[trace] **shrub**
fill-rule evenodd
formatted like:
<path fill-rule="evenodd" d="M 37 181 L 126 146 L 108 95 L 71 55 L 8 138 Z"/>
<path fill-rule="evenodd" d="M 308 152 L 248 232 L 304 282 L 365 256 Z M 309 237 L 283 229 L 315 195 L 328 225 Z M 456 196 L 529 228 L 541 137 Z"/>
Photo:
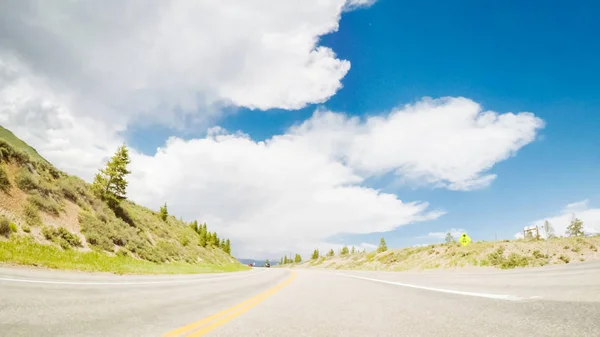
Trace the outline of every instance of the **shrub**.
<path fill-rule="evenodd" d="M 17 225 L 11 222 L 10 224 L 9 222 L 9 225 L 11 232 L 16 233 L 18 230 Z"/>
<path fill-rule="evenodd" d="M 17 186 L 22 190 L 26 192 L 30 192 L 39 188 L 39 181 L 25 168 L 21 168 L 18 173 L 16 179 Z"/>
<path fill-rule="evenodd" d="M 529 261 L 528 261 L 527 257 L 515 253 L 511 253 L 508 258 L 502 261 L 501 266 L 502 269 L 512 269 L 518 267 L 525 267 L 529 265 Z"/>
<path fill-rule="evenodd" d="M 67 199 L 73 202 L 77 203 L 79 198 L 79 194 L 76 188 L 71 182 L 71 180 L 63 179 L 59 181 L 59 185 L 60 189 L 62 195 Z"/>
<path fill-rule="evenodd" d="M 28 225 L 22 225 L 22 228 L 24 232 L 29 233 L 31 232 L 31 227 Z"/>
<path fill-rule="evenodd" d="M 28 197 L 28 201 L 37 207 L 38 209 L 53 215 L 58 216 L 63 209 L 61 205 L 56 202 L 55 200 L 50 197 L 45 197 L 47 198 L 42 197 L 39 193 L 36 192 Z"/>
<path fill-rule="evenodd" d="M 564 255 L 560 255 L 559 258 L 559 260 L 564 261 L 562 262 L 568 263 L 570 262 L 570 258 L 569 257 Z"/>
<path fill-rule="evenodd" d="M 50 227 L 45 227 L 42 229 L 42 233 L 45 237 L 47 239 L 57 243 L 64 249 L 67 249 L 73 247 L 78 247 L 82 246 L 80 238 L 63 227 L 54 228 Z"/>
<path fill-rule="evenodd" d="M 0 190 L 1 190 L 7 193 L 10 191 L 11 185 L 11 184 L 5 169 L 4 166 L 0 166 Z"/>
<path fill-rule="evenodd" d="M 2 216 L 1 218 L 0 216 L 0 235 L 8 238 L 12 232 L 10 227 L 10 223 L 9 220 Z"/>
<path fill-rule="evenodd" d="M 534 250 L 532 254 L 534 256 L 532 257 L 539 258 L 547 258 L 547 255 L 546 255 L 542 253 L 538 250 Z"/>
<path fill-rule="evenodd" d="M 35 205 L 29 202 L 24 205 L 23 209 L 23 213 L 25 220 L 26 224 L 30 226 L 40 226 L 43 224 L 41 219 L 39 215 L 39 211 Z"/>
<path fill-rule="evenodd" d="M 503 255 L 504 251 L 504 247 L 499 247 L 497 250 L 487 255 L 487 262 L 488 260 L 490 265 L 495 266 L 501 265 L 504 260 L 504 256 Z"/>

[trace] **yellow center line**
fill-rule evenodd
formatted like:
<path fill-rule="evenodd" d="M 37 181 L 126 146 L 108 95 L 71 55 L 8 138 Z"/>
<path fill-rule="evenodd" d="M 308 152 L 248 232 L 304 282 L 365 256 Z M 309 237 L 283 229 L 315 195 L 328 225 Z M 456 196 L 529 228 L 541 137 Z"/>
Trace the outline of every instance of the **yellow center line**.
<path fill-rule="evenodd" d="M 202 327 L 220 318 L 221 319 L 187 336 L 201 336 L 211 331 L 217 327 L 226 323 L 257 305 L 261 302 L 292 282 L 296 275 L 292 270 L 290 277 L 285 281 L 272 288 L 253 297 L 232 307 L 198 321 L 179 328 L 164 334 L 163 337 L 175 337 L 192 331 Z"/>

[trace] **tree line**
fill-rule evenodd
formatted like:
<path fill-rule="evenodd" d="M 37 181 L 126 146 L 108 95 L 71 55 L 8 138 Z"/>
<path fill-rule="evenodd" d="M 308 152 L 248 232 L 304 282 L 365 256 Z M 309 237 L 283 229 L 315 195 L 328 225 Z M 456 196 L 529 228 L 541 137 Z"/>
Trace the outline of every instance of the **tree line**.
<path fill-rule="evenodd" d="M 105 167 L 96 174 L 91 188 L 94 194 L 113 209 L 119 209 L 121 201 L 126 200 L 126 194 L 128 183 L 126 176 L 132 173 L 127 166 L 130 164 L 129 151 L 125 145 L 121 145 L 108 162 Z M 198 241 L 198 245 L 202 247 L 212 247 L 221 249 L 228 254 L 231 254 L 231 243 L 229 239 L 219 238 L 216 232 L 209 232 L 206 223 L 200 224 L 195 220 L 188 226 L 199 236 Z M 160 209 L 158 215 L 162 221 L 167 222 L 169 215 L 166 202 Z"/>
<path fill-rule="evenodd" d="M 338 253 L 339 256 L 345 256 L 353 254 L 360 252 L 365 253 L 366 249 L 363 248 L 361 252 L 353 246 L 350 248 L 347 246 L 343 246 Z M 328 250 L 326 254 L 322 255 L 319 249 L 315 249 L 311 255 L 311 260 L 316 260 L 322 257 L 334 257 L 336 254 L 333 249 Z M 295 254 L 295 257 L 293 258 L 285 256 L 280 259 L 280 265 L 295 263 L 299 263 L 303 260 L 300 254 Z M 376 251 L 379 253 L 387 251 L 388 249 L 385 239 L 382 237 Z"/>

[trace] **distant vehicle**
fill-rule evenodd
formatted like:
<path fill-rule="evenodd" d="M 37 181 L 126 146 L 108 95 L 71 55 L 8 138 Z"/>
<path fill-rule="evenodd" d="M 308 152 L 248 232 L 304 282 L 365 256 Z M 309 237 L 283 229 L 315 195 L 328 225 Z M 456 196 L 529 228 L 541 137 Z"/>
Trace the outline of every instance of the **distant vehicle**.
<path fill-rule="evenodd" d="M 254 265 L 251 263 L 249 264 L 247 265 L 251 267 Z"/>
<path fill-rule="evenodd" d="M 270 268 L 270 264 L 268 263 L 266 263 L 265 266 L 266 268 Z"/>

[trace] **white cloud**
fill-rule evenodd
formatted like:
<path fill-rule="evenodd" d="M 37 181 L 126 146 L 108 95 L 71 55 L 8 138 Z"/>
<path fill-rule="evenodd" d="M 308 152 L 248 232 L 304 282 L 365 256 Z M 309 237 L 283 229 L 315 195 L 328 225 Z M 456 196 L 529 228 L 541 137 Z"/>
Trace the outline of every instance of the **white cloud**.
<path fill-rule="evenodd" d="M 164 201 L 171 202 L 174 212 L 188 218 L 204 219 L 244 247 L 244 256 L 260 256 L 268 250 L 309 252 L 320 245 L 330 236 L 341 233 L 365 233 L 389 231 L 406 224 L 440 217 L 443 212 L 426 213 L 427 203 L 404 203 L 391 194 L 381 193 L 362 185 L 366 178 L 391 170 L 407 180 L 427 178 L 427 182 L 445 185 L 451 189 L 458 184 L 473 188 L 471 181 L 482 179 L 483 172 L 534 138 L 535 132 L 542 122 L 530 114 L 497 114 L 489 112 L 478 114 L 479 108 L 474 102 L 462 98 L 429 100 L 394 110 L 385 116 L 372 117 L 362 121 L 338 113 L 318 111 L 309 120 L 263 142 L 256 142 L 242 134 L 228 134 L 220 128 L 205 138 L 186 141 L 173 137 L 155 156 L 135 155 L 131 168 L 135 173 L 131 183 L 131 195 L 142 203 L 156 208 Z M 442 135 L 433 141 L 431 135 Z"/>
<path fill-rule="evenodd" d="M 346 3 L 346 7 L 345 5 L 346 10 L 351 10 L 362 7 L 367 7 L 372 5 L 378 0 L 348 0 Z"/>
<path fill-rule="evenodd" d="M 263 109 L 275 108 L 296 109 L 311 103 L 324 102 L 341 87 L 341 80 L 350 68 L 349 61 L 337 59 L 333 50 L 318 45 L 319 36 L 336 31 L 346 0 L 269 1 L 265 0 L 199 1 L 192 0 L 70 1 L 21 0 L 0 3 L 0 37 L 3 42 L 0 48 L 0 59 L 18 58 L 25 67 L 32 69 L 50 86 L 69 95 L 71 108 L 82 114 L 109 121 L 114 117 L 141 120 L 140 115 L 151 116 L 153 120 L 174 125 L 185 115 L 209 117 L 218 113 L 220 106 L 229 105 Z M 368 5 L 372 2 L 351 0 L 352 5 Z"/>
<path fill-rule="evenodd" d="M 470 190 L 485 187 L 495 179 L 496 175 L 487 172 L 493 165 L 514 155 L 520 148 L 534 140 L 538 130 L 544 126 L 544 122 L 530 113 L 508 113 L 500 114 L 490 111 L 483 111 L 480 105 L 468 99 L 447 97 L 439 99 L 425 99 L 415 104 L 397 108 L 388 114 L 369 118 L 363 121 L 327 111 L 320 111 L 314 117 L 291 130 L 292 135 L 300 138 L 312 146 L 337 158 L 364 175 L 378 175 L 393 171 L 405 181 L 426 183 L 454 190 Z"/>
<path fill-rule="evenodd" d="M 318 46 L 318 37 L 337 30 L 345 0 L 270 1 L 264 0 L 242 0 L 223 2 L 208 0 L 56 1 L 24 0 L 0 3 L 0 75 L 0 123 L 18 134 L 59 167 L 89 178 L 92 170 L 123 140 L 119 135 L 131 123 L 156 123 L 177 128 L 183 127 L 184 121 L 205 125 L 216 118 L 224 105 L 241 106 L 264 109 L 276 107 L 290 109 L 325 101 L 341 87 L 341 80 L 350 67 L 349 61 L 337 59 L 333 50 Z"/>
<path fill-rule="evenodd" d="M 405 224 L 435 218 L 442 214 L 438 212 L 426 213 L 427 203 L 403 203 L 395 195 L 382 193 L 359 185 L 364 180 L 349 168 L 301 142 L 286 136 L 275 137 L 265 142 L 255 142 L 244 135 L 220 135 L 187 141 L 173 138 L 155 156 L 135 155 L 132 159 L 132 175 L 129 194 L 138 202 L 156 208 L 164 201 L 170 202 L 172 213 L 182 215 L 186 218 L 206 220 L 212 226 L 241 246 L 243 256 L 262 256 L 269 252 L 308 252 L 321 245 L 328 237 L 340 233 L 364 233 L 388 231 Z"/>
<path fill-rule="evenodd" d="M 544 225 L 544 221 L 549 221 L 553 228 L 556 236 L 566 236 L 566 230 L 571 221 L 574 216 L 583 222 L 583 230 L 585 234 L 593 234 L 600 233 L 600 208 L 589 208 L 587 199 L 579 202 L 568 204 L 559 214 L 551 216 L 547 218 L 535 220 L 529 224 L 526 228 L 534 228 L 538 226 L 540 230 L 540 235 L 545 238 Z M 515 233 L 515 239 L 523 238 L 523 232 Z"/>
<path fill-rule="evenodd" d="M 455 238 L 456 241 L 464 232 L 465 234 L 467 230 L 461 229 L 452 228 L 442 232 L 431 232 L 426 235 L 427 236 L 421 236 L 417 238 L 430 238 L 441 239 L 441 240 L 445 239 L 445 238 L 448 232 L 449 233 Z"/>

